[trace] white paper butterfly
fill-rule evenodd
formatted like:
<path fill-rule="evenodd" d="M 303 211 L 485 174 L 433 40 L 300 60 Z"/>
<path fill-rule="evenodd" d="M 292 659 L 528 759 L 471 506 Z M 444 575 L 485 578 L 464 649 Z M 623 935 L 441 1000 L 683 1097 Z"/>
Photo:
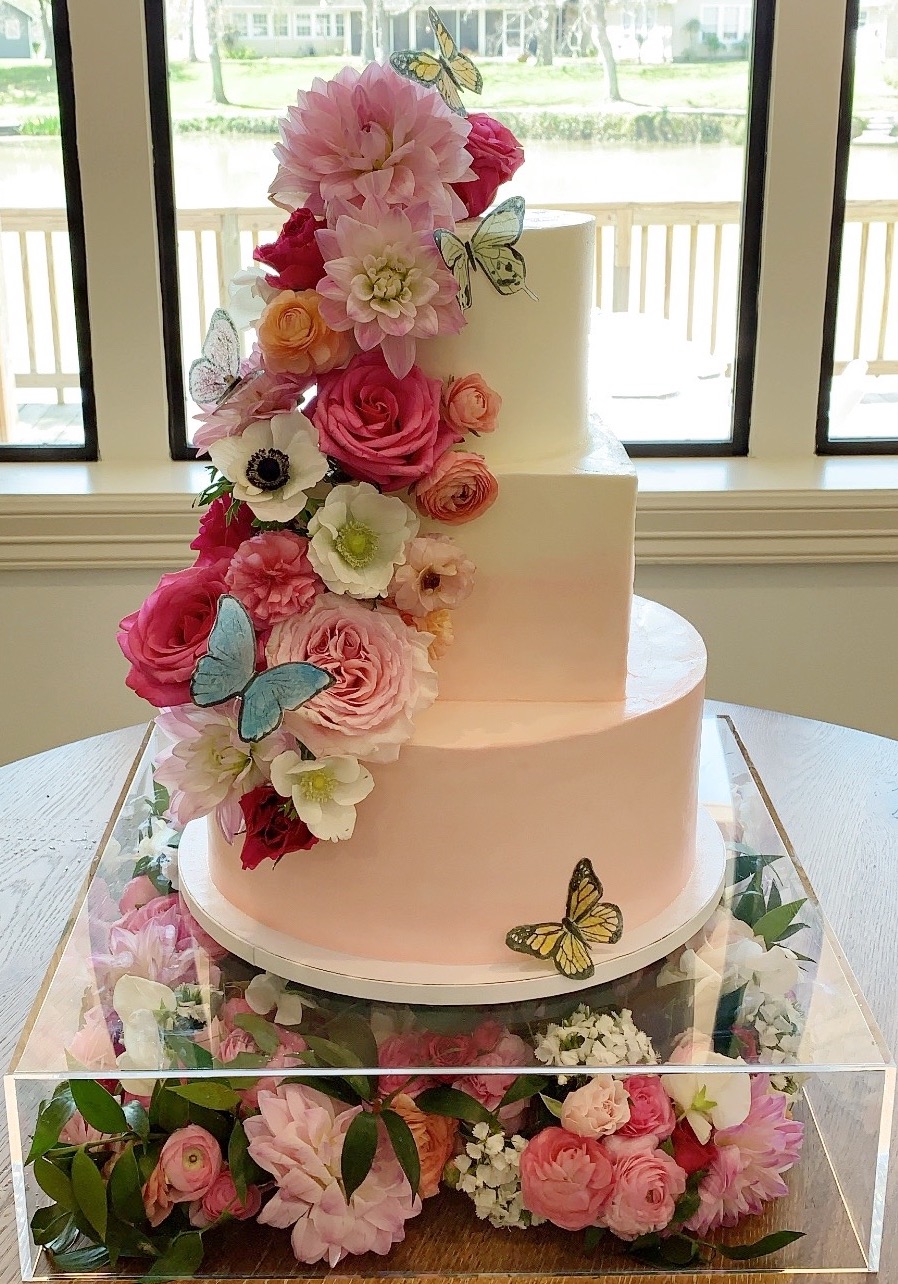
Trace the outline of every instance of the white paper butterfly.
<path fill-rule="evenodd" d="M 191 363 L 189 374 L 189 390 L 194 401 L 200 405 L 208 405 L 223 402 L 240 384 L 240 369 L 241 355 L 239 335 L 230 316 L 224 309 L 217 308 L 213 311 L 202 347 L 202 355 Z"/>
<path fill-rule="evenodd" d="M 512 197 L 501 203 L 494 211 L 483 218 L 469 240 L 463 240 L 455 233 L 447 229 L 436 229 L 433 235 L 442 257 L 458 283 L 458 300 L 462 310 L 467 311 L 472 303 L 471 275 L 480 267 L 494 288 L 503 296 L 523 291 L 532 299 L 537 297 L 526 285 L 526 266 L 522 254 L 514 248 L 523 231 L 525 204 L 523 197 Z"/>

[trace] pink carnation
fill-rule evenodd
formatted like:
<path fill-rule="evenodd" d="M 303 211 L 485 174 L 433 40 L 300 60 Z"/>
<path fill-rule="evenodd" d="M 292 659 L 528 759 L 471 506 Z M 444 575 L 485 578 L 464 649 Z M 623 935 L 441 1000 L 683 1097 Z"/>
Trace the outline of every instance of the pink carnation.
<path fill-rule="evenodd" d="M 390 207 L 421 203 L 431 208 L 433 217 L 452 226 L 455 217 L 464 217 L 465 206 L 450 186 L 472 177 L 470 158 L 464 147 L 470 129 L 466 120 L 448 109 L 439 95 L 397 75 L 390 67 L 371 62 L 361 73 L 347 66 L 328 82 L 315 78 L 309 91 L 300 91 L 280 125 L 281 141 L 274 149 L 280 167 L 268 193 L 276 203 L 290 209 L 305 204 L 314 215 L 323 215 L 336 199 L 358 206 L 365 198 L 377 197 Z"/>
<path fill-rule="evenodd" d="M 564 1100 L 560 1119 L 564 1128 L 581 1136 L 599 1138 L 615 1132 L 630 1119 L 629 1101 L 624 1086 L 609 1074 L 598 1074 L 590 1077 L 584 1086 L 569 1093 Z"/>
<path fill-rule="evenodd" d="M 573 1134 L 560 1127 L 548 1127 L 537 1133 L 527 1144 L 520 1157 L 520 1175 L 524 1207 L 565 1229 L 574 1231 L 598 1224 L 614 1188 L 613 1166 L 599 1141 Z"/>
<path fill-rule="evenodd" d="M 287 530 L 270 530 L 257 535 L 243 543 L 233 556 L 225 577 L 231 593 L 241 601 L 257 623 L 266 626 L 307 610 L 324 586 L 312 569 L 307 556 L 308 540 Z"/>
<path fill-rule="evenodd" d="M 274 372 L 261 369 L 261 354 L 256 352 L 251 359 L 248 378 L 220 405 L 207 408 L 194 418 L 198 424 L 193 433 L 193 444 L 200 453 L 207 451 L 210 446 L 223 438 L 240 434 L 251 422 L 269 420 L 276 414 L 292 412 L 314 382 L 314 375 L 296 375 L 289 372 Z"/>
<path fill-rule="evenodd" d="M 396 569 L 388 593 L 399 610 L 417 617 L 423 617 L 434 611 L 456 608 L 468 598 L 473 590 L 476 567 L 473 562 L 450 535 L 418 535 L 407 545 L 405 562 Z"/>
<path fill-rule="evenodd" d="M 432 704 L 437 694 L 437 681 L 422 634 L 405 624 L 397 613 L 385 607 L 374 610 L 360 602 L 331 594 L 319 595 L 310 611 L 275 625 L 266 649 L 270 666 L 292 661 L 311 662 L 334 676 L 333 685 L 284 718 L 285 724 L 316 756 L 345 755 L 393 762 L 401 746 L 413 733 L 415 716 Z"/>
<path fill-rule="evenodd" d="M 677 1199 L 684 1193 L 686 1186 L 686 1173 L 676 1164 L 675 1160 L 660 1149 L 629 1154 L 615 1163 L 613 1178 L 613 1192 L 603 1214 L 603 1224 L 621 1239 L 631 1241 L 641 1235 L 663 1230 L 672 1220 Z"/>

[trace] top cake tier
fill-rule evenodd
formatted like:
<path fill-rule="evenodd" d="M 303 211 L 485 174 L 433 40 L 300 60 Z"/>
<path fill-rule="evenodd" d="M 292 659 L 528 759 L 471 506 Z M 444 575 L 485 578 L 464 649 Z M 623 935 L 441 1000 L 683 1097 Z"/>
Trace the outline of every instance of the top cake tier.
<path fill-rule="evenodd" d="M 417 360 L 427 373 L 442 379 L 478 372 L 503 399 L 498 431 L 480 438 L 475 447 L 493 467 L 527 467 L 581 456 L 587 448 L 588 336 L 594 297 L 595 223 L 591 215 L 527 209 L 524 231 L 516 245 L 526 263 L 528 288 L 538 297 L 536 301 L 523 292 L 510 296 L 499 295 L 481 270 L 473 273 L 473 301 L 460 334 L 419 344 Z M 459 235 L 469 238 L 477 228 L 477 219 L 460 224 Z"/>

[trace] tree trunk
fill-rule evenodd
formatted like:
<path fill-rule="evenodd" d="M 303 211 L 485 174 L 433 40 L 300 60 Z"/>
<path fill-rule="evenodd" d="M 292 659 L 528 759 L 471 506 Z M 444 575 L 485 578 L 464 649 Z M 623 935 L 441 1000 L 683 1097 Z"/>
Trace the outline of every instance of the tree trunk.
<path fill-rule="evenodd" d="M 209 46 L 209 54 L 212 82 L 212 96 L 215 103 L 221 105 L 229 105 L 229 101 L 225 93 L 220 52 L 221 22 L 220 0 L 206 0 L 207 23 Z"/>
<path fill-rule="evenodd" d="M 374 56 L 376 60 L 381 61 L 385 58 L 389 41 L 387 25 L 388 21 L 385 10 L 384 0 L 373 0 L 373 34 Z"/>
<path fill-rule="evenodd" d="M 195 35 L 195 0 L 189 0 L 187 18 L 188 50 L 188 60 L 192 63 L 198 62 Z"/>
<path fill-rule="evenodd" d="M 369 63 L 375 60 L 374 9 L 374 0 L 362 0 L 362 25 L 361 52 L 364 63 Z"/>
<path fill-rule="evenodd" d="M 556 36 L 557 10 L 552 2 L 539 8 L 536 21 L 537 47 L 536 60 L 538 65 L 545 66 L 553 65 L 556 48 Z"/>
<path fill-rule="evenodd" d="M 53 32 L 51 21 L 50 0 L 40 0 L 40 14 L 42 31 L 45 47 L 45 56 L 49 61 L 51 68 L 55 68 L 55 48 Z"/>
<path fill-rule="evenodd" d="M 607 28 L 605 6 L 605 0 L 594 0 L 594 38 L 600 53 L 604 68 L 606 85 L 606 96 L 610 101 L 617 102 L 622 101 L 619 85 L 616 63 Z"/>

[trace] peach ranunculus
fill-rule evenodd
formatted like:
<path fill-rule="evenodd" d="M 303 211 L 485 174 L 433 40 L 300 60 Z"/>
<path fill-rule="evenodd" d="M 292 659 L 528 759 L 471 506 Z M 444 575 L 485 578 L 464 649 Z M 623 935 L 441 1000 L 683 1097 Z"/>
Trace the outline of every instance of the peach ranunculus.
<path fill-rule="evenodd" d="M 202 1199 L 214 1183 L 222 1168 L 222 1153 L 218 1142 L 208 1131 L 197 1125 L 192 1124 L 176 1130 L 168 1137 L 161 1150 L 158 1164 L 170 1194 L 173 1203 Z"/>
<path fill-rule="evenodd" d="M 520 1170 L 523 1204 L 529 1211 L 545 1218 L 564 1229 L 574 1231 L 598 1224 L 615 1186 L 613 1166 L 601 1143 L 591 1138 L 580 1137 L 563 1128 L 553 1126 L 542 1130 L 530 1139 L 520 1158 Z"/>
<path fill-rule="evenodd" d="M 450 380 L 444 391 L 442 401 L 443 417 L 451 427 L 462 433 L 489 434 L 495 430 L 503 399 L 488 385 L 480 374 L 473 373 L 462 378 Z"/>
<path fill-rule="evenodd" d="M 258 341 L 265 367 L 270 371 L 304 375 L 325 373 L 346 364 L 356 348 L 348 332 L 336 332 L 327 325 L 320 313 L 320 295 L 314 290 L 293 291 L 285 290 L 279 292 L 265 307 L 257 328 Z"/>
<path fill-rule="evenodd" d="M 142 1190 L 142 1195 L 145 1211 L 151 1227 L 156 1228 L 166 1219 L 172 1210 L 175 1201 L 165 1175 L 161 1161 L 153 1169 Z"/>
<path fill-rule="evenodd" d="M 583 1137 L 600 1138 L 615 1132 L 630 1119 L 628 1096 L 624 1085 L 608 1074 L 597 1074 L 592 1076 L 587 1084 L 568 1094 L 563 1103 L 560 1117 L 562 1126 L 569 1131 Z"/>
<path fill-rule="evenodd" d="M 406 1094 L 400 1094 L 391 1101 L 391 1108 L 404 1119 L 412 1134 L 418 1151 L 421 1166 L 418 1193 L 423 1199 L 438 1194 L 443 1171 L 454 1151 L 459 1122 L 448 1117 L 425 1113 L 417 1107 L 412 1097 Z"/>
<path fill-rule="evenodd" d="M 414 499 L 419 512 L 426 517 L 451 525 L 463 524 L 480 516 L 495 502 L 498 495 L 498 482 L 487 466 L 482 456 L 474 452 L 450 451 L 441 457 L 433 469 L 414 489 Z"/>
<path fill-rule="evenodd" d="M 472 591 L 476 567 L 473 562 L 450 535 L 416 535 L 405 548 L 405 563 L 396 567 L 388 592 L 400 611 L 421 618 L 440 609 L 453 609 L 465 601 Z"/>

